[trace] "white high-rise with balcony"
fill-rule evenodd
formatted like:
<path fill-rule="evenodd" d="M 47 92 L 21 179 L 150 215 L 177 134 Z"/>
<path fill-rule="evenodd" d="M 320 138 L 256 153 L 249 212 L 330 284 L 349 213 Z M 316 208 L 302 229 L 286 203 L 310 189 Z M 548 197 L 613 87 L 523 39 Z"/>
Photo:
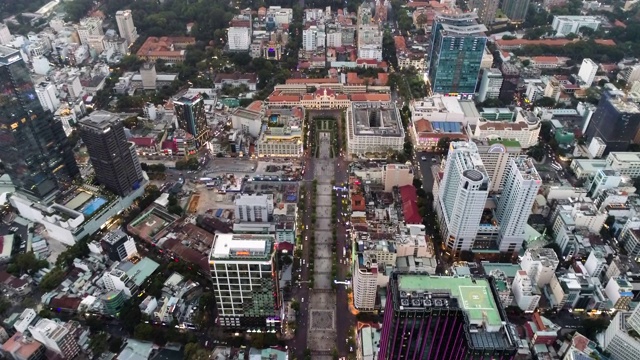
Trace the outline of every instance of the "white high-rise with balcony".
<path fill-rule="evenodd" d="M 525 156 L 521 156 L 510 160 L 504 188 L 498 202 L 496 217 L 500 226 L 500 232 L 498 242 L 499 248 L 501 252 L 516 252 L 520 250 L 525 239 L 525 228 L 536 196 L 541 185 L 541 179 L 534 166 L 532 160 Z"/>
<path fill-rule="evenodd" d="M 559 264 L 559 261 L 557 255 L 553 249 L 547 248 L 538 248 L 534 249 L 527 249 L 522 257 L 520 265 L 522 269 L 527 273 L 535 285 L 542 287 L 550 283 Z"/>
<path fill-rule="evenodd" d="M 535 293 L 531 277 L 523 270 L 519 270 L 516 274 L 511 286 L 514 295 L 514 299 L 518 307 L 522 310 L 529 313 L 534 312 L 538 305 L 540 299 L 540 295 Z"/>
<path fill-rule="evenodd" d="M 131 10 L 122 10 L 116 12 L 116 20 L 118 28 L 119 33 L 121 37 L 127 40 L 130 45 L 134 43 L 138 37 L 137 30 L 133 22 L 132 14 Z"/>
<path fill-rule="evenodd" d="M 471 250 L 477 234 L 490 187 L 490 181 L 474 142 L 451 142 L 444 171 L 444 175 L 439 188 L 438 203 L 437 209 L 443 237 L 448 248 L 457 253 L 463 250 Z"/>

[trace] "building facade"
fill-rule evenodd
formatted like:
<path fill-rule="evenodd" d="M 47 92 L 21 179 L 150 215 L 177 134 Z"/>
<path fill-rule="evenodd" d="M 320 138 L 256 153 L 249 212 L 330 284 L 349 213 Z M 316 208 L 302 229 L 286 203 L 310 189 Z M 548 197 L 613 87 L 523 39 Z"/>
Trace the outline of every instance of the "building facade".
<path fill-rule="evenodd" d="M 93 112 L 79 123 L 80 135 L 87 147 L 88 153 L 95 172 L 96 179 L 109 190 L 118 195 L 123 197 L 138 189 L 143 181 L 142 169 L 136 151 L 135 144 L 127 141 L 123 124 L 120 117 L 110 112 L 98 110 Z"/>
<path fill-rule="evenodd" d="M 595 112 L 591 118 L 590 122 L 585 134 L 587 138 L 600 137 L 606 145 L 606 151 L 626 151 L 630 143 L 639 141 L 638 131 L 640 124 L 640 106 L 632 101 L 627 99 L 624 93 L 618 92 L 605 91 L 599 102 Z"/>
<path fill-rule="evenodd" d="M 500 232 L 498 240 L 499 250 L 502 252 L 514 253 L 520 250 L 525 239 L 525 227 L 530 216 L 535 198 L 542 183 L 541 179 L 531 159 L 525 156 L 510 159 L 505 184 L 502 193 L 499 199 L 496 213 L 496 217 L 500 226 Z"/>
<path fill-rule="evenodd" d="M 275 240 L 273 235 L 226 234 L 216 234 L 213 243 L 209 259 L 214 292 L 216 296 L 216 304 L 218 311 L 218 322 L 220 326 L 234 329 L 264 331 L 279 330 L 281 320 L 279 316 L 281 303 L 276 272 L 276 259 L 274 251 L 274 244 Z"/>
<path fill-rule="evenodd" d="M 477 146 L 471 142 L 451 142 L 449 150 L 443 176 L 440 186 L 436 207 L 439 219 L 441 232 L 446 246 L 457 253 L 463 250 L 471 250 L 478 231 L 490 186 L 490 180 L 477 150 Z"/>
<path fill-rule="evenodd" d="M 272 194 L 258 195 L 250 195 L 244 194 L 234 200 L 236 218 L 242 222 L 269 222 L 270 215 L 272 215 L 274 210 L 274 200 Z"/>
<path fill-rule="evenodd" d="M 521 23 L 525 20 L 528 11 L 530 0 L 515 0 L 511 1 L 502 1 L 501 9 L 511 22 Z"/>
<path fill-rule="evenodd" d="M 191 97 L 181 97 L 178 99 L 174 100 L 174 108 L 179 128 L 185 130 L 195 138 L 197 148 L 201 146 L 209 139 L 209 128 L 207 124 L 205 111 L 204 102 L 201 96 L 198 94 Z"/>
<path fill-rule="evenodd" d="M 452 94 L 467 96 L 474 96 L 487 38 L 485 37 L 486 26 L 477 23 L 477 16 L 474 12 L 455 15 L 438 15 L 433 23 L 431 44 L 432 48 L 430 59 L 429 79 L 433 93 Z"/>
<path fill-rule="evenodd" d="M 68 323 L 62 324 L 50 319 L 42 318 L 34 326 L 30 326 L 29 330 L 33 337 L 35 339 L 42 343 L 47 348 L 59 354 L 64 358 L 68 359 L 72 359 L 80 353 L 80 348 L 71 331 Z"/>
<path fill-rule="evenodd" d="M 489 68 L 491 69 L 484 69 L 482 72 L 482 76 L 480 84 L 480 88 L 478 94 L 477 102 L 483 102 L 488 99 L 496 99 L 500 96 L 500 91 L 503 81 L 502 74 L 499 69 Z"/>
<path fill-rule="evenodd" d="M 137 30 L 134 25 L 133 20 L 132 14 L 131 10 L 121 10 L 116 12 L 116 20 L 118 28 L 119 33 L 121 37 L 127 40 L 128 44 L 134 44 L 138 37 Z"/>
<path fill-rule="evenodd" d="M 0 101 L 3 105 L 0 109 L 0 160 L 18 191 L 39 199 L 43 199 L 56 192 L 60 186 L 68 183 L 80 173 L 61 122 L 53 119 L 53 114 L 44 110 L 37 98 L 36 90 L 30 78 L 29 70 L 17 50 L 0 45 Z"/>

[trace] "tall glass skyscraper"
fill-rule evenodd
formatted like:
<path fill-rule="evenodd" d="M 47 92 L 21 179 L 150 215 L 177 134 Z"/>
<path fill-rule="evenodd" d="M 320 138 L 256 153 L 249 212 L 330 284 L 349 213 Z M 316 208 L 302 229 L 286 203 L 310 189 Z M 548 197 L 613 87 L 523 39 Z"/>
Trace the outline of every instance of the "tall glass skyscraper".
<path fill-rule="evenodd" d="M 208 140 L 209 130 L 206 120 L 203 98 L 198 94 L 191 97 L 182 96 L 174 101 L 174 107 L 177 118 L 178 126 L 192 135 L 195 139 L 198 147 L 202 146 Z"/>
<path fill-rule="evenodd" d="M 483 25 L 477 23 L 477 13 L 462 13 L 460 14 L 440 14 L 434 20 L 432 31 L 432 48 L 430 56 L 429 76 L 432 92 L 437 93 L 467 96 L 471 97 L 475 93 L 482 59 L 487 39 L 485 33 L 488 29 Z"/>
<path fill-rule="evenodd" d="M 43 199 L 55 193 L 57 189 L 78 175 L 79 171 L 61 122 L 54 120 L 52 113 L 43 109 L 38 99 L 26 65 L 23 61 L 18 50 L 0 46 L 0 159 L 12 181 L 19 191 L 38 199 Z"/>
<path fill-rule="evenodd" d="M 589 140 L 599 136 L 606 144 L 606 153 L 613 151 L 626 151 L 631 143 L 638 143 L 640 140 L 640 105 L 628 99 L 625 93 L 617 91 L 605 91 L 602 95 L 596 110 L 591 118 L 585 134 Z"/>

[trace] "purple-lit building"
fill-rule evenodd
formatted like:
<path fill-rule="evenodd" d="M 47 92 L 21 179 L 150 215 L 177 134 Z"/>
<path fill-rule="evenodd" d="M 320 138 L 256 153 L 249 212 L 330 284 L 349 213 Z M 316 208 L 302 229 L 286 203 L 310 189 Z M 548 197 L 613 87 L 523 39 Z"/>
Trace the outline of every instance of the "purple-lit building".
<path fill-rule="evenodd" d="M 482 278 L 439 276 L 431 276 L 425 273 L 393 273 L 388 286 L 385 312 L 380 340 L 379 359 L 394 360 L 410 359 L 415 360 L 434 360 L 438 359 L 457 360 L 477 359 L 506 360 L 514 359 L 517 350 L 516 337 L 508 323 L 504 312 L 499 303 L 497 294 L 491 278 Z"/>

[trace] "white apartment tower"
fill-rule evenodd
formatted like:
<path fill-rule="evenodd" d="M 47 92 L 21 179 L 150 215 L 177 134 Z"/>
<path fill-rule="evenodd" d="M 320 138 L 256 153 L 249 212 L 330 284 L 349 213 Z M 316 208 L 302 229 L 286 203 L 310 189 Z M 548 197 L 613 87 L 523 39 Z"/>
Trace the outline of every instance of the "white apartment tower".
<path fill-rule="evenodd" d="M 488 99 L 493 99 L 498 98 L 503 81 L 502 73 L 499 69 L 493 68 L 483 69 L 482 74 L 478 96 L 478 101 L 483 102 Z"/>
<path fill-rule="evenodd" d="M 4 23 L 0 23 L 0 45 L 5 45 L 12 41 L 12 36 L 8 27 Z"/>
<path fill-rule="evenodd" d="M 88 38 L 92 36 L 104 35 L 102 27 L 103 23 L 101 19 L 96 17 L 90 17 L 81 19 L 80 23 L 77 27 L 77 31 L 80 42 L 83 46 L 88 44 Z"/>
<path fill-rule="evenodd" d="M 257 195 L 247 195 L 245 194 L 235 199 L 234 203 L 235 207 L 235 218 L 241 222 L 269 222 L 269 215 L 272 215 L 274 210 L 273 194 Z"/>
<path fill-rule="evenodd" d="M 496 213 L 496 217 L 500 226 L 500 232 L 498 242 L 499 248 L 501 252 L 516 252 L 520 250 L 525 239 L 525 234 L 524 230 L 528 220 L 536 196 L 541 185 L 541 179 L 534 166 L 532 160 L 525 156 L 521 156 L 510 160 L 509 166 L 503 191 L 499 199 Z"/>
<path fill-rule="evenodd" d="M 69 328 L 69 324 L 63 324 L 50 319 L 42 318 L 33 326 L 29 326 L 29 330 L 33 337 L 47 348 L 59 354 L 66 359 L 72 359 L 80 352 L 80 348 Z"/>
<path fill-rule="evenodd" d="M 358 263 L 354 263 L 353 282 L 354 306 L 361 311 L 372 311 L 375 309 L 376 295 L 378 287 L 378 274 L 376 266 L 372 268 L 360 267 Z"/>
<path fill-rule="evenodd" d="M 440 186 L 437 207 L 442 234 L 447 247 L 457 253 L 463 250 L 470 250 L 475 240 L 489 191 L 490 181 L 477 150 L 477 146 L 472 142 L 451 142 L 443 176 Z"/>
<path fill-rule="evenodd" d="M 137 30 L 134 25 L 131 10 L 121 10 L 116 12 L 116 20 L 118 28 L 119 33 L 122 38 L 126 39 L 129 44 L 133 44 L 138 37 Z"/>
<path fill-rule="evenodd" d="M 230 27 L 228 30 L 228 42 L 229 50 L 240 51 L 248 51 L 251 44 L 251 29 L 247 27 Z"/>
<path fill-rule="evenodd" d="M 59 108 L 60 102 L 56 94 L 56 89 L 54 83 L 43 82 L 38 84 L 36 88 L 36 93 L 41 104 L 44 109 L 49 111 L 54 112 Z"/>
<path fill-rule="evenodd" d="M 509 167 L 509 163 L 510 159 L 521 155 L 522 149 L 518 142 L 505 140 L 493 139 L 486 139 L 482 140 L 477 140 L 476 144 L 485 169 L 491 180 L 490 192 L 498 192 L 503 189 Z"/>
<path fill-rule="evenodd" d="M 280 298 L 274 253 L 275 235 L 255 234 L 216 234 L 212 246 L 209 261 L 220 325 L 227 328 L 243 329 L 248 331 L 267 332 L 278 330 L 280 325 Z"/>
<path fill-rule="evenodd" d="M 604 334 L 603 345 L 603 349 L 610 354 L 612 359 L 621 360 L 636 360 L 640 351 L 640 342 L 636 337 L 629 334 L 629 330 L 633 330 L 637 333 L 640 329 L 636 320 L 640 307 L 636 307 L 636 309 L 630 316 L 628 312 L 618 312 L 608 327 Z"/>
<path fill-rule="evenodd" d="M 528 313 L 534 312 L 538 305 L 540 299 L 540 295 L 534 293 L 534 289 L 531 277 L 523 270 L 519 270 L 516 274 L 511 286 L 514 296 L 514 300 L 520 309 Z"/>
<path fill-rule="evenodd" d="M 578 77 L 584 84 L 585 86 L 589 87 L 594 82 L 596 74 L 598 69 L 598 65 L 594 61 L 589 58 L 585 58 L 582 63 L 579 70 Z"/>
<path fill-rule="evenodd" d="M 547 248 L 539 248 L 535 249 L 527 249 L 522 257 L 520 265 L 522 270 L 527 273 L 535 285 L 541 288 L 550 283 L 559 264 L 559 261 L 557 255 L 553 249 Z"/>
<path fill-rule="evenodd" d="M 597 250 L 593 250 L 589 255 L 584 265 L 589 275 L 593 277 L 599 278 L 603 271 L 607 262 L 607 261 L 603 253 Z"/>

